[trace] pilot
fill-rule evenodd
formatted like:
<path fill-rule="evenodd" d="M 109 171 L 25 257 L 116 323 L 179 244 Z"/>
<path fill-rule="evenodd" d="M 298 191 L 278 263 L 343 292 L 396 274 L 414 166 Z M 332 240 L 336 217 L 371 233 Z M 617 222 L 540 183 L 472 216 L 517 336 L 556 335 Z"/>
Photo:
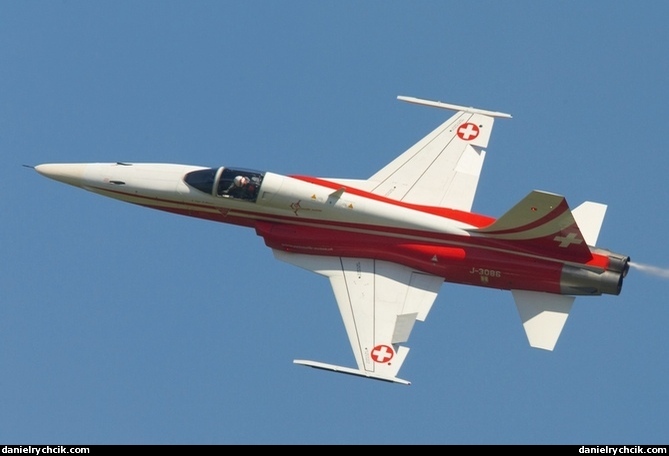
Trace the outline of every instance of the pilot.
<path fill-rule="evenodd" d="M 245 176 L 237 175 L 233 180 L 233 181 L 228 188 L 225 193 L 235 197 L 242 197 L 245 192 L 246 188 L 250 182 L 249 178 Z"/>

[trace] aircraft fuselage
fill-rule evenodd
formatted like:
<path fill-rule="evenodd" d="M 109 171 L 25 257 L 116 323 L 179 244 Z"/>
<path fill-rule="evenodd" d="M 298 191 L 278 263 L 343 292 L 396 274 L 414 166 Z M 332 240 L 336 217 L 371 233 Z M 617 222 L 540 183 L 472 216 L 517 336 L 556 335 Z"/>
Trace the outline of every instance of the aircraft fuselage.
<path fill-rule="evenodd" d="M 170 164 L 96 163 L 92 164 L 46 164 L 37 166 L 35 170 L 46 176 L 108 197 L 151 208 L 202 219 L 254 228 L 269 247 L 287 252 L 327 256 L 372 258 L 397 263 L 440 277 L 449 282 L 494 288 L 539 291 L 561 294 L 619 294 L 627 268 L 626 257 L 595 248 L 591 257 L 582 262 L 541 255 L 534 251 L 525 251 L 515 243 L 476 235 L 475 231 L 494 223 L 494 218 L 462 211 L 406 203 L 381 196 L 355 186 L 355 181 L 340 182 L 303 176 L 289 176 L 243 169 L 206 167 Z M 247 178 L 248 186 L 244 193 L 235 193 L 234 180 L 239 174 Z M 559 242 L 567 244 L 572 240 L 566 237 Z"/>

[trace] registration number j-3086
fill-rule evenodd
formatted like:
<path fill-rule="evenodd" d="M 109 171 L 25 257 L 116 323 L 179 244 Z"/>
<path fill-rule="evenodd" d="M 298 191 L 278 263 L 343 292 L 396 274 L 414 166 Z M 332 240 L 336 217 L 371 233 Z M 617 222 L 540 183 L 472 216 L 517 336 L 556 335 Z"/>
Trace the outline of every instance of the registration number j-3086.
<path fill-rule="evenodd" d="M 477 274 L 483 277 L 501 277 L 501 271 L 492 269 L 472 267 L 473 268 L 469 271 L 471 275 L 472 274 Z"/>

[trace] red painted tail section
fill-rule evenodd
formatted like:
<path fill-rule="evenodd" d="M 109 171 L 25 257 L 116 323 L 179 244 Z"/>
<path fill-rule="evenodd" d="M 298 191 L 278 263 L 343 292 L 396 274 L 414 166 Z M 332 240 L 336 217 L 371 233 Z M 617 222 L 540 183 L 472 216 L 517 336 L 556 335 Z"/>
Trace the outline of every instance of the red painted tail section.
<path fill-rule="evenodd" d="M 515 250 L 557 259 L 585 263 L 591 260 L 593 256 L 578 226 L 564 197 L 556 194 L 537 191 L 533 191 L 510 210 L 490 225 L 483 228 L 470 231 L 473 236 L 480 236 L 485 239 L 484 243 L 493 246 L 498 243 L 507 247 L 513 245 Z"/>

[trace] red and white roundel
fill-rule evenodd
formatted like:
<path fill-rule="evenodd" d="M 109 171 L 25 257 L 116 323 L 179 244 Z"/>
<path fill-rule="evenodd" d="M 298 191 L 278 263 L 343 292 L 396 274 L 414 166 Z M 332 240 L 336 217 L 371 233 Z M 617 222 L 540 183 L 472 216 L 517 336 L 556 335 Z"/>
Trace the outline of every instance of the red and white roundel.
<path fill-rule="evenodd" d="M 472 123 L 466 123 L 457 128 L 457 136 L 463 140 L 468 141 L 475 139 L 479 134 L 480 131 L 478 126 Z"/>
<path fill-rule="evenodd" d="M 374 361 L 380 363 L 387 363 L 393 358 L 394 354 L 392 347 L 385 345 L 378 345 L 374 347 L 371 353 L 371 356 Z"/>

